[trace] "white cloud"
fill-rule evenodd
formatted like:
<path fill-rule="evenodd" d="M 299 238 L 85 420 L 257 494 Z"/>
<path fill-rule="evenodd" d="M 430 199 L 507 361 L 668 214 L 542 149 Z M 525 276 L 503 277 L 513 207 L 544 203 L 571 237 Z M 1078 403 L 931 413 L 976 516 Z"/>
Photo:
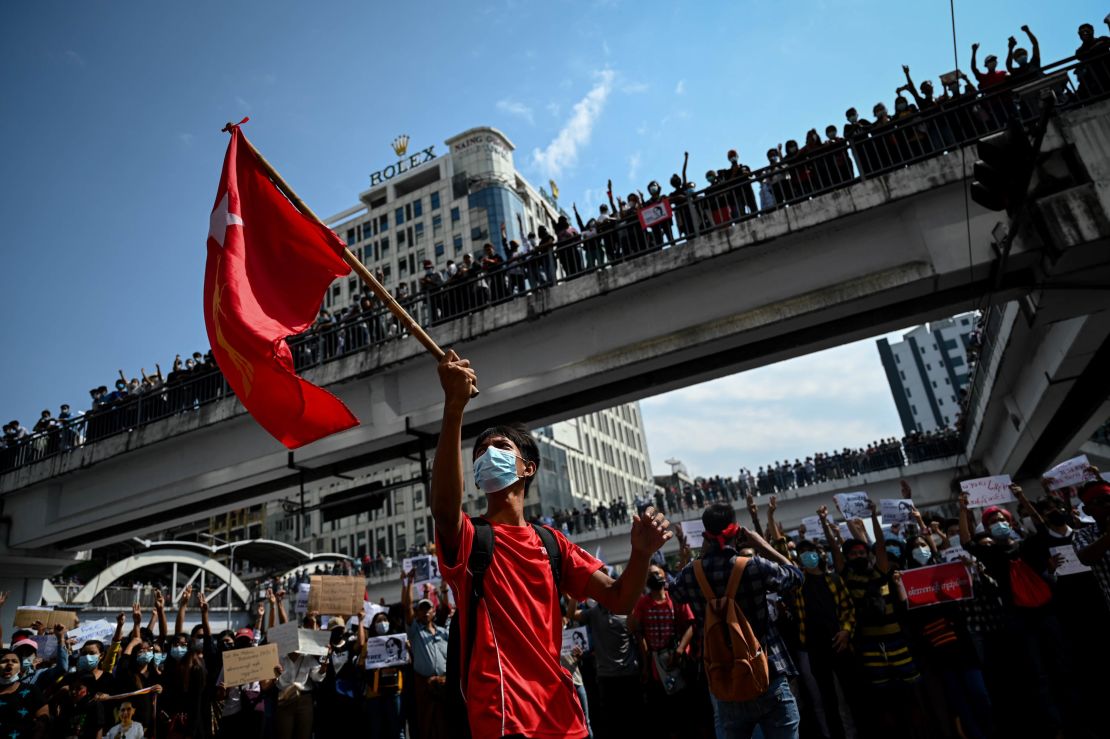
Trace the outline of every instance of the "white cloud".
<path fill-rule="evenodd" d="M 572 115 L 545 149 L 533 149 L 533 164 L 548 177 L 557 177 L 566 169 L 574 166 L 577 161 L 579 149 L 588 144 L 594 127 L 612 90 L 615 75 L 612 70 L 604 69 L 597 74 L 598 80 L 586 95 L 574 105 Z"/>
<path fill-rule="evenodd" d="M 641 163 L 641 151 L 637 151 L 628 157 L 628 176 L 629 180 L 634 181 L 637 179 L 638 174 Z"/>
<path fill-rule="evenodd" d="M 66 60 L 79 67 L 85 67 L 87 64 L 84 58 L 74 50 L 66 50 L 64 53 Z"/>
<path fill-rule="evenodd" d="M 561 106 L 559 103 L 552 101 L 547 104 L 545 108 L 553 117 L 557 117 L 561 110 Z"/>
<path fill-rule="evenodd" d="M 649 89 L 649 85 L 644 82 L 634 82 L 623 85 L 621 91 L 627 94 L 638 94 L 647 92 Z"/>
<path fill-rule="evenodd" d="M 508 99 L 501 99 L 496 104 L 496 108 L 500 111 L 505 113 L 525 120 L 530 124 L 534 123 L 533 112 L 531 107 L 521 102 Z"/>
<path fill-rule="evenodd" d="M 676 95 L 682 95 L 685 93 L 686 85 L 685 79 L 680 79 L 677 83 L 674 91 Z"/>

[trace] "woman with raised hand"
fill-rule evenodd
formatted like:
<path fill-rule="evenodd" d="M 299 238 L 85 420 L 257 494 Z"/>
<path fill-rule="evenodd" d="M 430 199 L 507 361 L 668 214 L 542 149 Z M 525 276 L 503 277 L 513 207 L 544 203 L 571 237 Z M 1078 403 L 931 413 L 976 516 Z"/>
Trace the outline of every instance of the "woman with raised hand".
<path fill-rule="evenodd" d="M 364 693 L 363 709 L 369 724 L 369 735 L 383 739 L 403 739 L 404 735 L 401 707 L 401 695 L 403 687 L 402 668 L 398 666 L 371 668 L 365 668 L 368 635 L 361 619 L 358 628 L 358 650 L 357 667 L 363 670 Z M 370 624 L 370 638 L 384 636 L 394 633 L 386 611 L 380 611 L 372 617 Z"/>

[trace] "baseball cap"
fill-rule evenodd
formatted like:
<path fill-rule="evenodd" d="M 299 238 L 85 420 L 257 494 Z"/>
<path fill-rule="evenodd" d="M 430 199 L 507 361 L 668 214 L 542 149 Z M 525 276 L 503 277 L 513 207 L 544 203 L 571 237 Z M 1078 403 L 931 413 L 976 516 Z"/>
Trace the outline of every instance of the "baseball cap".
<path fill-rule="evenodd" d="M 416 602 L 414 608 L 417 610 L 434 607 L 432 601 L 426 598 L 422 598 Z"/>
<path fill-rule="evenodd" d="M 29 638 L 23 638 L 16 641 L 12 644 L 12 649 L 23 646 L 29 647 L 37 651 L 38 645 L 35 641 Z"/>
<path fill-rule="evenodd" d="M 236 631 L 234 637 L 235 639 L 244 638 L 251 639 L 253 642 L 254 634 L 253 629 L 244 627 Z"/>

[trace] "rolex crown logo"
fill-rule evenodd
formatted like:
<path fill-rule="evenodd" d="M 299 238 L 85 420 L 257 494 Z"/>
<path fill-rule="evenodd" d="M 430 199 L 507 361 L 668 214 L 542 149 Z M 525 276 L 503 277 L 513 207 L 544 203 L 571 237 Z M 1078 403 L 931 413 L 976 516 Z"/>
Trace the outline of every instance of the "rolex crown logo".
<path fill-rule="evenodd" d="M 402 134 L 394 139 L 392 143 L 392 149 L 398 157 L 402 157 L 406 154 L 409 142 L 409 135 Z"/>

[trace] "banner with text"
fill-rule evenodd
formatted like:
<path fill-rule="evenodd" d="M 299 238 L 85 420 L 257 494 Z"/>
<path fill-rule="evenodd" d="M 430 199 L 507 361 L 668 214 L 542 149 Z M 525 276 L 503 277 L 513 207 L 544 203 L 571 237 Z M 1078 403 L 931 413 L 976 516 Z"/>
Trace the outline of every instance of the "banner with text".
<path fill-rule="evenodd" d="M 1062 488 L 1079 486 L 1089 478 L 1087 470 L 1090 464 L 1086 455 L 1081 455 L 1060 463 L 1044 473 L 1043 477 L 1048 483 L 1049 490 L 1058 490 Z"/>
<path fill-rule="evenodd" d="M 908 608 L 914 608 L 970 599 L 973 595 L 972 581 L 967 567 L 961 561 L 906 570 L 901 572 L 902 585 L 907 597 Z"/>
<path fill-rule="evenodd" d="M 973 508 L 980 508 L 1014 502 L 1015 498 L 1010 488 L 1012 482 L 1009 475 L 994 476 L 967 480 L 960 483 L 960 490 L 968 494 L 968 507 Z"/>

